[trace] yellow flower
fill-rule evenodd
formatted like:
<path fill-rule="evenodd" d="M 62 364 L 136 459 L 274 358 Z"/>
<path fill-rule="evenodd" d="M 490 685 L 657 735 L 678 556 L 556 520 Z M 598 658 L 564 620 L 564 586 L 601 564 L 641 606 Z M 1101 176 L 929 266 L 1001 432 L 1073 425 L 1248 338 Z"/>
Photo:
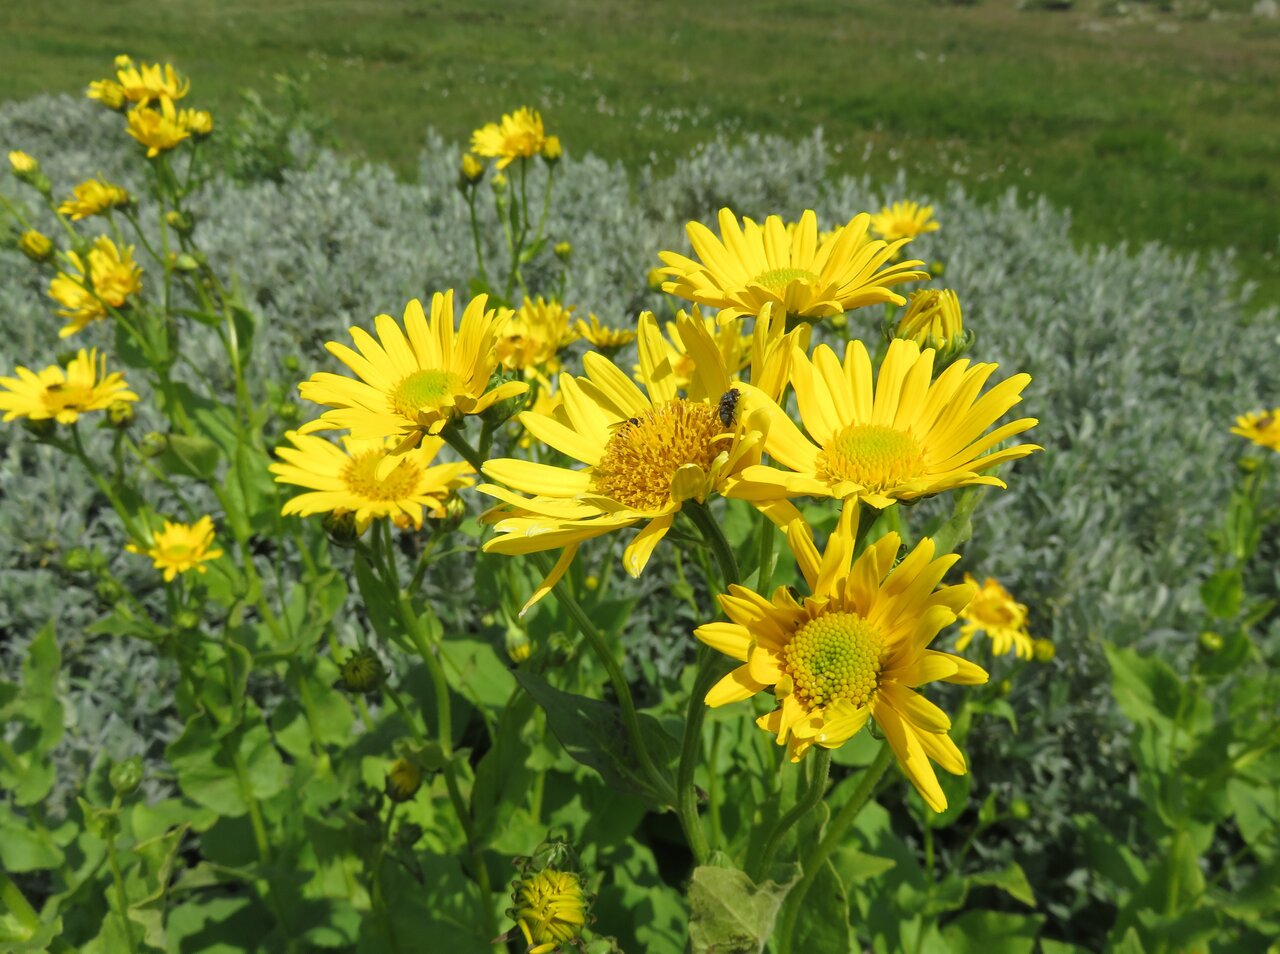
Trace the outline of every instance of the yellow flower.
<path fill-rule="evenodd" d="M 160 97 L 160 110 L 138 105 L 127 114 L 127 132 L 141 144 L 147 148 L 147 157 L 152 158 L 163 152 L 174 148 L 190 136 L 190 131 L 180 122 L 172 100 L 167 97 Z"/>
<path fill-rule="evenodd" d="M 73 188 L 73 197 L 64 201 L 57 210 L 60 214 L 69 216 L 74 220 L 80 220 L 100 213 L 108 209 L 126 205 L 132 200 L 129 192 L 121 187 L 107 182 L 102 178 L 95 180 L 86 180 Z"/>
<path fill-rule="evenodd" d="M 472 133 L 471 149 L 477 156 L 497 158 L 496 166 L 500 171 L 517 158 L 530 158 L 543 152 L 546 141 L 542 120 L 539 113 L 527 107 L 522 107 L 513 113 L 504 115 L 500 123 L 490 123 Z"/>
<path fill-rule="evenodd" d="M 1030 380 L 1029 374 L 1016 374 L 978 398 L 979 390 L 998 366 L 958 360 L 931 382 L 935 355 L 932 350 L 921 351 L 913 341 L 892 340 L 873 390 L 871 360 L 863 343 L 855 340 L 847 343 L 843 365 L 828 346 L 820 344 L 811 360 L 798 350 L 793 356 L 790 375 L 807 438 L 776 402 L 760 400 L 754 391 L 745 395 L 750 406 L 763 408 L 769 416 L 767 449 L 772 458 L 791 472 L 764 466 L 749 467 L 726 495 L 759 503 L 781 496 L 810 496 L 860 500 L 872 507 L 886 508 L 898 500 L 910 501 L 966 485 L 1006 486 L 1002 480 L 985 472 L 1042 448 L 1025 443 L 994 452 L 990 448 L 1038 423 L 1034 418 L 1019 419 L 988 432 L 988 428 L 1021 399 L 1020 393 Z"/>
<path fill-rule="evenodd" d="M 107 409 L 118 402 L 137 401 L 139 396 L 129 390 L 121 372 L 106 373 L 105 356 L 99 360 L 96 349 L 90 350 L 80 349 L 76 357 L 69 362 L 65 370 L 54 364 L 36 373 L 22 366 L 15 368 L 16 378 L 0 377 L 0 410 L 4 411 L 4 422 L 21 417 L 35 421 L 51 419 L 61 424 L 74 424 L 80 414 Z"/>
<path fill-rule="evenodd" d="M 203 516 L 193 525 L 164 521 L 162 530 L 152 534 L 149 548 L 145 549 L 133 543 L 126 544 L 126 551 L 150 556 L 156 569 L 163 571 L 165 582 L 172 581 L 176 575 L 193 569 L 202 574 L 207 572 L 206 562 L 222 557 L 223 551 L 214 547 L 214 528 L 210 516 Z"/>
<path fill-rule="evenodd" d="M 607 355 L 636 340 L 636 332 L 631 329 L 621 329 L 603 326 L 594 314 L 589 314 L 587 322 L 579 318 L 574 327 L 576 335 Z"/>
<path fill-rule="evenodd" d="M 142 269 L 132 260 L 134 246 L 117 247 L 107 236 L 99 236 L 88 253 L 87 264 L 74 252 L 67 253 L 76 275 L 60 271 L 51 282 L 48 291 L 49 296 L 63 306 L 57 313 L 70 320 L 59 332 L 60 337 L 66 337 L 83 329 L 92 321 L 105 318 L 108 308 L 122 308 L 130 296 L 140 292 Z"/>
<path fill-rule="evenodd" d="M 211 113 L 205 110 L 187 109 L 181 109 L 178 115 L 178 123 L 192 135 L 198 138 L 203 138 L 211 135 L 213 128 L 213 119 Z"/>
<path fill-rule="evenodd" d="M 970 347 L 974 335 L 963 328 L 962 313 L 956 293 L 951 290 L 924 289 L 913 292 L 895 331 L 895 337 L 911 340 L 917 343 L 921 349 L 932 348 L 937 351 L 940 364 L 953 360 Z"/>
<path fill-rule="evenodd" d="M 469 152 L 462 155 L 460 166 L 461 177 L 467 184 L 475 184 L 483 177 L 485 170 L 483 163 Z"/>
<path fill-rule="evenodd" d="M 38 263 L 47 262 L 52 256 L 54 247 L 52 241 L 46 236 L 36 230 L 25 230 L 18 239 L 18 248 L 31 260 Z"/>
<path fill-rule="evenodd" d="M 416 448 L 394 456 L 398 440 L 342 438 L 342 449 L 327 439 L 291 431 L 284 434 L 294 447 L 282 446 L 275 450 L 281 461 L 268 467 L 278 482 L 307 488 L 310 492 L 293 497 L 284 506 L 281 514 L 308 516 L 319 513 L 354 513 L 357 533 L 363 532 L 372 520 L 383 517 L 400 518 L 417 529 L 422 526 L 424 508 L 436 519 L 445 516 L 445 503 L 451 493 L 474 482 L 465 475 L 475 473 L 469 464 L 459 462 L 431 465 L 444 442 L 441 438 L 428 437 Z"/>
<path fill-rule="evenodd" d="M 895 202 L 891 207 L 882 208 L 881 212 L 871 217 L 871 229 L 886 241 L 909 240 L 921 234 L 938 230 L 941 225 L 932 218 L 933 206 L 921 207 L 917 202 Z"/>
<path fill-rule="evenodd" d="M 730 621 L 705 624 L 694 632 L 699 640 L 743 663 L 712 688 L 705 699 L 713 707 L 744 700 L 772 686 L 778 708 L 757 720 L 797 762 L 814 743 L 832 749 L 851 739 L 872 717 L 887 739 L 905 773 L 933 810 L 942 812 L 948 804 L 929 760 L 957 776 L 966 773 L 965 759 L 947 733 L 951 722 L 944 712 L 915 690 L 933 680 L 972 685 L 987 681 L 986 671 L 962 658 L 926 648 L 941 629 L 953 622 L 974 591 L 969 584 L 936 588 L 958 555 L 934 556 L 934 543 L 926 537 L 895 566 L 901 540 L 895 532 L 885 535 L 852 560 L 858 508 L 850 502 L 820 556 L 807 526 L 799 522 L 788 527 L 788 539 L 811 595 L 801 600 L 786 586 L 776 588 L 771 599 L 736 584 L 718 599 Z"/>
<path fill-rule="evenodd" d="M 578 938 L 586 924 L 588 902 L 580 878 L 576 874 L 547 867 L 540 871 L 524 876 L 517 882 L 513 891 L 514 907 L 509 913 L 520 929 L 528 946 L 526 954 L 550 954 Z"/>
<path fill-rule="evenodd" d="M 663 284 L 664 291 L 695 302 L 719 308 L 721 319 L 742 315 L 756 315 L 769 302 L 790 317 L 811 320 L 830 317 L 856 307 L 885 302 L 902 305 L 905 300 L 889 286 L 926 278 L 928 273 L 916 270 L 923 261 L 889 263 L 905 240 L 890 244 L 865 240 L 870 217 L 862 212 L 823 243 L 818 241 L 816 213 L 805 211 L 792 237 L 778 216 L 769 216 L 762 227 L 747 217 L 741 224 L 727 207 L 719 213 L 721 239 L 700 223 L 690 221 L 686 231 L 699 262 L 669 251 L 659 253 L 666 267 L 661 271 L 674 279 Z"/>
<path fill-rule="evenodd" d="M 135 66 L 131 61 L 122 66 L 117 62 L 117 80 L 125 97 L 129 100 L 140 105 L 145 105 L 155 100 L 171 101 L 183 98 L 189 90 L 189 80 L 180 76 L 171 64 L 159 64 Z"/>
<path fill-rule="evenodd" d="M 563 401 L 559 393 L 551 390 L 546 386 L 539 386 L 533 403 L 528 409 L 527 414 L 550 418 L 557 418 L 559 410 L 563 405 Z M 523 427 L 517 444 L 523 449 L 527 449 L 532 446 L 535 436 L 527 427 Z"/>
<path fill-rule="evenodd" d="M 16 174 L 32 173 L 39 171 L 39 162 L 34 157 L 20 150 L 13 150 L 8 153 L 8 157 L 12 171 Z"/>
<path fill-rule="evenodd" d="M 540 295 L 535 301 L 526 297 L 496 342 L 496 352 L 501 365 L 512 371 L 553 373 L 558 370 L 557 353 L 565 346 L 575 340 L 576 336 L 569 323 L 573 306 L 566 307 L 554 300 L 546 302 Z"/>
<path fill-rule="evenodd" d="M 1018 658 L 1031 659 L 1037 650 L 1027 628 L 1028 607 L 1014 600 L 1010 593 L 995 579 L 988 577 L 977 590 L 971 602 L 960 614 L 963 624 L 955 646 L 958 651 L 964 651 L 978 632 L 985 632 L 990 640 L 993 654 L 1004 655 L 1013 650 Z M 965 583 L 978 587 L 973 576 L 965 573 Z"/>
<path fill-rule="evenodd" d="M 123 109 L 128 100 L 123 86 L 115 80 L 110 78 L 90 82 L 86 94 L 88 98 L 98 101 L 105 107 L 116 112 Z"/>
<path fill-rule="evenodd" d="M 701 319 L 678 315 L 679 331 L 697 365 L 683 397 L 678 393 L 665 342 L 651 313 L 645 313 L 639 323 L 642 392 L 621 370 L 601 355 L 589 351 L 583 358 L 585 378 L 562 374 L 559 381 L 563 407 L 552 417 L 524 412 L 519 422 L 543 443 L 588 466 L 580 470 L 513 459 L 492 459 L 484 465 L 485 476 L 506 485 L 482 484 L 477 489 L 503 501 L 483 517 L 498 533 L 484 545 L 485 551 L 520 554 L 564 548 L 560 559 L 525 607 L 541 599 L 566 571 L 582 541 L 622 528 L 645 524 L 623 553 L 623 565 L 632 576 L 638 576 L 687 499 L 702 502 L 742 468 L 759 460 L 764 436 L 736 407 L 736 396 L 721 404 L 734 383 Z M 795 508 L 781 500 L 763 508 L 778 524 L 799 517 Z M 506 487 L 532 495 L 525 498 Z"/>
<path fill-rule="evenodd" d="M 424 431 L 436 435 L 454 416 L 479 414 L 496 403 L 527 391 L 528 384 L 515 380 L 490 389 L 490 377 L 498 366 L 495 344 L 512 314 L 509 309 L 486 310 L 487 295 L 476 296 L 465 308 L 458 328 L 456 324 L 452 290 L 433 295 L 429 320 L 419 300 L 409 301 L 404 313 L 405 332 L 391 316 L 383 314 L 374 319 L 378 340 L 360 328 L 349 329 L 359 351 L 330 341 L 325 347 L 359 376 L 359 380 L 319 371 L 298 387 L 302 398 L 334 408 L 298 430 L 305 434 L 328 429 L 348 429 L 356 439 L 413 438 Z"/>
<path fill-rule="evenodd" d="M 563 155 L 562 146 L 558 136 L 552 135 L 545 138 L 542 151 L 543 158 L 550 163 L 556 163 Z"/>
<path fill-rule="evenodd" d="M 1280 406 L 1268 411 L 1258 411 L 1247 413 L 1236 418 L 1235 426 L 1231 428 L 1231 433 L 1244 437 L 1256 444 L 1280 453 Z"/>

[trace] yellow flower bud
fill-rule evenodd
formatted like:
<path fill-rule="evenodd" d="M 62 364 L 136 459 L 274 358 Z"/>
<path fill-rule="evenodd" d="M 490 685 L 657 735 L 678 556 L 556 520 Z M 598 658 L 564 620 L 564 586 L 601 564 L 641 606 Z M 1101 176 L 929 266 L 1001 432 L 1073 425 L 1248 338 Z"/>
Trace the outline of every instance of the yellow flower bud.
<path fill-rule="evenodd" d="M 1223 638 L 1218 633 L 1210 631 L 1205 631 L 1200 634 L 1198 641 L 1199 649 L 1207 655 L 1213 655 L 1221 651 L 1224 643 Z"/>
<path fill-rule="evenodd" d="M 27 173 L 39 172 L 39 162 L 34 157 L 20 150 L 14 150 L 9 152 L 8 157 L 11 167 L 14 173 L 20 176 Z"/>
<path fill-rule="evenodd" d="M 837 330 L 842 330 L 846 328 L 848 324 L 848 319 L 846 313 L 842 312 L 830 318 L 830 325 Z"/>
<path fill-rule="evenodd" d="M 540 871 L 526 875 L 516 882 L 513 891 L 514 907 L 507 912 L 516 923 L 524 937 L 530 952 L 548 954 L 577 939 L 586 925 L 589 903 L 580 878 L 577 874 L 548 867 Z"/>
<path fill-rule="evenodd" d="M 915 341 L 922 349 L 931 348 L 936 351 L 935 372 L 939 371 L 967 351 L 973 342 L 973 334 L 963 328 L 961 309 L 955 292 L 950 290 L 924 289 L 913 293 L 894 333 L 894 337 Z"/>
<path fill-rule="evenodd" d="M 556 244 L 553 250 L 556 257 L 563 261 L 568 261 L 572 254 L 572 245 L 567 241 L 563 241 Z"/>
<path fill-rule="evenodd" d="M 471 153 L 464 153 L 461 159 L 460 170 L 462 180 L 467 184 L 474 184 L 479 182 L 485 174 L 485 165 Z"/>
<path fill-rule="evenodd" d="M 1044 638 L 1038 638 L 1033 641 L 1033 655 L 1037 662 L 1044 664 L 1050 662 L 1055 656 L 1056 650 L 1052 641 Z"/>
<path fill-rule="evenodd" d="M 527 633 L 518 627 L 509 625 L 505 638 L 505 648 L 510 659 L 518 664 L 528 660 L 532 654 L 532 645 Z"/>
<path fill-rule="evenodd" d="M 661 291 L 663 284 L 667 281 L 667 277 L 663 270 L 659 268 L 654 268 L 649 270 L 646 277 L 646 281 L 648 288 L 652 291 Z"/>
<path fill-rule="evenodd" d="M 393 763 L 386 776 L 386 794 L 392 801 L 401 803 L 409 801 L 416 795 L 421 786 L 423 778 L 423 772 L 417 764 L 407 758 L 399 758 Z"/>
<path fill-rule="evenodd" d="M 32 230 L 24 231 L 18 241 L 18 247 L 30 260 L 39 263 L 48 262 L 52 256 L 54 247 L 52 241 L 40 232 Z"/>
<path fill-rule="evenodd" d="M 90 82 L 86 92 L 88 98 L 99 102 L 106 108 L 113 111 L 122 111 L 129 102 L 122 85 L 114 79 L 104 79 Z"/>
<path fill-rule="evenodd" d="M 549 164 L 553 164 L 559 160 L 562 156 L 562 147 L 558 136 L 552 135 L 546 137 L 543 146 L 542 153 L 543 157 Z"/>
<path fill-rule="evenodd" d="M 122 70 L 131 68 L 134 64 L 134 62 L 130 56 L 126 54 L 119 54 L 114 59 L 114 65 L 117 70 Z"/>

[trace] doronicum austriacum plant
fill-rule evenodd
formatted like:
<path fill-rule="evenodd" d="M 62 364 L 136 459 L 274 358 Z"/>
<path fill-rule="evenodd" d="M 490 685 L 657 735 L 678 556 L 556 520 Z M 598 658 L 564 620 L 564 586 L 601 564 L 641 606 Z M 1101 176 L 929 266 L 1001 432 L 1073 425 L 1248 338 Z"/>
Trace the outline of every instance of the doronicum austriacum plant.
<path fill-rule="evenodd" d="M 1018 728 L 1012 693 L 1055 659 L 1055 644 L 1035 631 L 1036 612 L 998 582 L 956 568 L 991 499 L 1015 494 L 1035 419 L 1010 413 L 1036 390 L 1029 374 L 977 360 L 975 350 L 1002 329 L 966 326 L 955 291 L 915 287 L 942 270 L 909 257 L 913 238 L 940 230 L 931 208 L 907 201 L 821 229 L 815 211 L 757 221 L 720 208 L 715 229 L 690 221 L 686 250 L 660 250 L 650 281 L 671 298 L 665 312 L 613 324 L 563 301 L 576 253 L 548 228 L 564 147 L 527 106 L 478 129 L 457 167 L 475 270 L 468 288 L 424 289 L 390 314 L 325 334 L 331 361 L 262 383 L 248 376 L 262 320 L 234 277 L 203 252 L 195 200 L 208 183 L 213 116 L 185 105 L 190 83 L 172 66 L 121 58 L 88 92 L 136 143 L 145 191 L 94 178 L 57 192 L 35 156 L 9 152 L 16 191 L 0 193 L 15 245 L 47 280 L 50 345 L 106 327 L 111 346 L 11 366 L 0 380 L 0 412 L 94 488 L 150 585 L 126 588 L 88 546 L 74 556 L 108 606 L 92 635 L 140 642 L 176 674 L 169 715 L 179 726 L 158 760 L 99 760 L 61 808 L 52 760 L 68 713 L 56 690 L 62 636 L 49 624 L 29 641 L 19 683 L 0 683 L 0 940 L 10 950 L 721 951 L 1074 951 L 1082 930 L 1038 911 L 1037 891 L 1016 859 L 989 866 L 982 844 L 1036 812 L 1033 800 L 971 802 L 967 744 L 996 724 Z M 1124 951 L 1265 950 L 1277 926 L 1277 720 L 1268 557 L 1274 559 L 1276 411 L 1244 414 L 1233 431 L 1250 442 L 1202 590 L 1204 627 L 1190 664 L 1107 646 L 1114 698 L 1134 728 L 1130 747 L 1144 813 L 1123 836 L 1092 815 L 1075 818 L 1110 916 L 1094 936 Z M 627 674 L 619 634 L 654 595 L 680 605 L 691 625 L 654 636 L 690 648 L 675 676 Z M 282 430 L 256 395 L 296 388 L 305 409 Z M 33 206 L 59 225 L 42 235 Z"/>

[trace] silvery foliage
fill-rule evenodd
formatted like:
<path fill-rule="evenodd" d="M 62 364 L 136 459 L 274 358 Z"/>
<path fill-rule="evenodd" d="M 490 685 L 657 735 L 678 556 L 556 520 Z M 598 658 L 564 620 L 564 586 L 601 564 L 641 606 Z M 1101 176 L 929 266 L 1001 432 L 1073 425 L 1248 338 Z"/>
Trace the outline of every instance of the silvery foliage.
<path fill-rule="evenodd" d="M 915 256 L 945 262 L 944 285 L 956 290 L 979 340 L 974 357 L 1033 375 L 1018 411 L 1042 420 L 1030 437 L 1048 449 L 1005 470 L 1011 489 L 987 495 L 962 564 L 977 575 L 995 575 L 1031 607 L 1033 632 L 1057 643 L 1057 660 L 1019 675 L 1013 698 L 1022 721 L 1016 734 L 990 719 L 969 740 L 978 796 L 994 788 L 1002 797 L 1035 792 L 1039 810 L 1006 847 L 1023 860 L 1064 839 L 1074 810 L 1125 811 L 1126 742 L 1109 699 L 1102 641 L 1188 653 L 1198 624 L 1196 586 L 1208 570 L 1206 535 L 1218 519 L 1242 442 L 1227 433 L 1233 415 L 1274 398 L 1259 346 L 1273 343 L 1277 310 L 1248 311 L 1229 254 L 1201 261 L 1156 246 L 1076 248 L 1065 213 L 1012 194 L 983 205 L 955 186 L 935 202 L 944 229 L 913 244 Z M 304 370 L 337 368 L 322 346 L 383 311 L 398 316 L 407 298 L 454 286 L 463 299 L 474 265 L 465 203 L 456 186 L 459 149 L 428 135 L 417 184 L 399 182 L 389 170 L 298 144 L 309 160 L 274 181 L 237 186 L 215 179 L 193 204 L 201 244 L 217 267 L 235 275 L 261 320 L 250 384 L 261 399 L 266 381 L 283 381 L 282 359 L 295 355 Z M 574 245 L 566 300 L 612 324 L 628 324 L 643 307 L 670 314 L 670 304 L 645 285 L 659 249 L 689 250 L 682 226 L 692 217 L 712 225 L 721 204 L 754 218 L 815 208 L 824 229 L 890 200 L 919 197 L 902 180 L 875 188 L 867 179 L 828 175 L 828 146 L 819 132 L 797 144 L 766 137 L 699 145 L 667 175 L 645 169 L 637 177 L 592 156 L 561 161 L 545 247 L 526 270 L 532 288 L 551 290 L 561 270 L 549 247 L 562 239 Z M 0 430 L 4 504 L 0 511 L 0 622 L 7 645 L 3 668 L 11 674 L 32 631 L 55 619 L 72 676 L 67 759 L 83 763 L 96 748 L 114 756 L 156 750 L 153 714 L 165 711 L 173 675 L 151 661 L 149 647 L 78 636 L 103 609 L 90 587 L 56 568 L 59 552 L 87 544 L 110 556 L 112 572 L 140 590 L 155 586 L 141 560 L 120 555 L 121 528 L 77 473 L 12 426 Z M 60 194 L 93 173 L 139 188 L 137 150 L 121 131 L 119 118 L 69 98 L 40 98 L 0 109 L 0 143 L 38 155 Z M 0 315 L 9 366 L 49 362 L 60 349 L 44 289 L 46 282 L 17 252 L 0 252 Z M 630 626 L 630 662 L 665 677 L 675 673 L 688 656 L 690 624 L 668 600 L 641 600 Z M 485 182 L 478 193 L 491 270 L 502 261 L 491 189 Z M 670 563 L 661 555 L 640 585 L 661 591 L 670 579 Z M 871 308 L 850 318 L 869 339 L 880 314 Z M 539 208 L 545 172 L 538 163 L 525 186 Z M 109 346 L 108 329 L 96 326 L 72 341 Z"/>

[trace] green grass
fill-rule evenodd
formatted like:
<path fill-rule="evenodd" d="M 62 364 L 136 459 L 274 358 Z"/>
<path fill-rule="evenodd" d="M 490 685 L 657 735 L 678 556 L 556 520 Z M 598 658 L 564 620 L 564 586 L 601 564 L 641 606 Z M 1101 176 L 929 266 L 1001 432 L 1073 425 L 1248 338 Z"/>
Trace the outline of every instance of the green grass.
<path fill-rule="evenodd" d="M 820 123 L 840 153 L 840 170 L 886 177 L 905 167 L 914 187 L 930 191 L 955 178 L 985 197 L 1017 185 L 1073 210 L 1077 238 L 1087 241 L 1160 240 L 1183 249 L 1238 248 L 1248 274 L 1262 282 L 1261 303 L 1280 298 L 1280 24 L 1233 13 L 1211 21 L 1185 21 L 1138 3 L 1142 18 L 1102 18 L 1094 12 L 1018 12 L 1010 0 L 955 7 L 912 0 L 741 2 L 732 9 L 667 0 L 582 0 L 554 3 L 453 0 L 348 3 L 262 0 L 253 4 L 190 0 L 68 0 L 55 6 L 8 3 L 0 14 L 0 90 L 13 99 L 48 90 L 80 91 L 89 79 L 107 75 L 114 53 L 174 60 L 193 77 L 193 99 L 226 115 L 245 86 L 268 92 L 274 73 L 307 74 L 314 108 L 330 118 L 340 148 L 390 163 L 409 176 L 428 124 L 459 143 L 479 124 L 524 103 L 539 107 L 570 151 L 589 151 L 634 165 L 668 162 L 716 130 L 772 132 L 798 138 Z"/>

